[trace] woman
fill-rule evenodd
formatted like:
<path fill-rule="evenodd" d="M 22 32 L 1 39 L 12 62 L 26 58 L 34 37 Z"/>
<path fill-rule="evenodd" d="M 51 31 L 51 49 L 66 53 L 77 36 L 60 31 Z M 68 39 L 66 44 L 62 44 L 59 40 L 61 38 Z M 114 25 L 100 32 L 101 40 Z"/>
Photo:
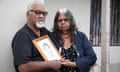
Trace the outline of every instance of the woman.
<path fill-rule="evenodd" d="M 75 21 L 72 14 L 69 9 L 65 9 L 67 8 L 58 10 L 55 16 L 54 20 L 54 24 L 53 33 L 56 39 L 56 41 L 57 39 L 60 45 L 60 48 L 59 49 L 63 58 L 61 61 L 62 61 L 62 66 L 60 70 L 60 72 L 88 72 L 91 66 L 95 63 L 97 58 L 96 59 L 96 55 L 90 43 L 84 33 L 81 32 L 77 30 Z"/>

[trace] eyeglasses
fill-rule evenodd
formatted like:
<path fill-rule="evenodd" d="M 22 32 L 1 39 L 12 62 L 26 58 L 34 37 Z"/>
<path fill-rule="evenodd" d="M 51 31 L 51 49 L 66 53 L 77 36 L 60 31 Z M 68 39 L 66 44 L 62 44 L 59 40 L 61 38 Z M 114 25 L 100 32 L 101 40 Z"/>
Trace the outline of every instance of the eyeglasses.
<path fill-rule="evenodd" d="M 71 20 L 67 18 L 63 19 L 59 19 L 56 21 L 61 22 L 63 22 L 61 21 L 67 22 Z"/>
<path fill-rule="evenodd" d="M 36 13 L 34 14 L 38 15 L 42 14 L 43 16 L 47 16 L 48 12 L 46 11 L 35 10 L 31 10 L 29 11 Z"/>

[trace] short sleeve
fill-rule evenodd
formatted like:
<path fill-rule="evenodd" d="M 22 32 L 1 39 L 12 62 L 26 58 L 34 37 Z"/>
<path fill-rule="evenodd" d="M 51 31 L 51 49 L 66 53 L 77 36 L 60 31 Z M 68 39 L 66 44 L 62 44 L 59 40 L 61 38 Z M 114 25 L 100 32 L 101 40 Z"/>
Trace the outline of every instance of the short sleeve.
<path fill-rule="evenodd" d="M 20 33 L 17 33 L 12 42 L 12 47 L 14 60 L 14 64 L 15 66 L 20 64 L 27 63 L 29 60 L 30 62 L 30 59 L 32 55 L 32 46 L 31 41 L 29 37 L 26 33 L 22 32 L 18 32 Z"/>

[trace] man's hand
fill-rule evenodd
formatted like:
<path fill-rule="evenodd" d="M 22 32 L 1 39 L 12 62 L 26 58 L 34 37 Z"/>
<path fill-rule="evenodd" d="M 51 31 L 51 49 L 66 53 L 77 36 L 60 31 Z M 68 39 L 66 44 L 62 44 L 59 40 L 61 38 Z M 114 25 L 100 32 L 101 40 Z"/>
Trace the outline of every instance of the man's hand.
<path fill-rule="evenodd" d="M 61 66 L 61 61 L 57 60 L 53 60 L 55 61 L 48 61 L 49 68 L 51 68 L 55 70 L 59 70 Z"/>

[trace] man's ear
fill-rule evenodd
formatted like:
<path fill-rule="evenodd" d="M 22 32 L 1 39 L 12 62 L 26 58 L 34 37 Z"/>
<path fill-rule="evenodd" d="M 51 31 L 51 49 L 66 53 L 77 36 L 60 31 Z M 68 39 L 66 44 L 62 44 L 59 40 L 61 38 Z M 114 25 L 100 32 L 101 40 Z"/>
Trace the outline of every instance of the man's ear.
<path fill-rule="evenodd" d="M 26 14 L 27 18 L 29 14 L 29 11 L 27 11 Z"/>
<path fill-rule="evenodd" d="M 31 13 L 32 12 L 28 11 L 26 13 L 26 17 L 29 17 Z"/>

